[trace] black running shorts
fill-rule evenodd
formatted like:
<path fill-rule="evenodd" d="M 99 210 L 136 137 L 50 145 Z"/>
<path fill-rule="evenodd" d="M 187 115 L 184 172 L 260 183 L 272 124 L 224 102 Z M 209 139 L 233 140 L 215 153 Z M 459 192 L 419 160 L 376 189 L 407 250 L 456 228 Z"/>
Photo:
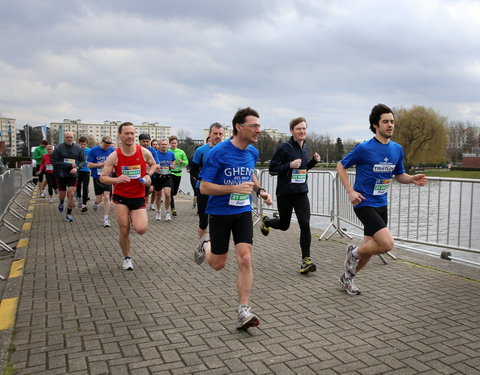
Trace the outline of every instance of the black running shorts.
<path fill-rule="evenodd" d="M 104 183 L 100 182 L 100 178 L 93 178 L 93 183 L 95 195 L 101 195 L 106 191 L 111 193 L 112 191 L 112 185 L 102 184 Z"/>
<path fill-rule="evenodd" d="M 362 223 L 364 226 L 364 235 L 373 237 L 375 233 L 384 228 L 387 227 L 388 219 L 388 210 L 387 206 L 379 207 L 375 207 L 364 206 L 364 207 L 354 208 L 354 211 L 357 217 Z"/>
<path fill-rule="evenodd" d="M 235 245 L 239 243 L 246 243 L 253 244 L 253 224 L 251 211 L 239 214 L 231 215 L 209 215 L 209 223 L 210 229 L 209 229 L 211 241 L 211 250 L 214 255 L 226 254 L 228 250 L 230 238 L 230 233 L 232 233 Z"/>
<path fill-rule="evenodd" d="M 117 204 L 121 204 L 127 206 L 130 211 L 146 208 L 146 202 L 145 197 L 135 198 L 129 198 L 114 194 L 113 197 L 113 202 Z"/>

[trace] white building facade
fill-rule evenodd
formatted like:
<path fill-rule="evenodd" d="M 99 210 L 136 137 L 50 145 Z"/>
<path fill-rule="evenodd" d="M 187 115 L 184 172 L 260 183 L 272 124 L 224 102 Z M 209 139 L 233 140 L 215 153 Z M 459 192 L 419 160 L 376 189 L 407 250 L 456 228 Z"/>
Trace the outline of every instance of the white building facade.
<path fill-rule="evenodd" d="M 56 122 L 50 123 L 50 130 L 52 137 L 49 141 L 55 144 L 63 143 L 63 134 L 68 131 L 73 132 L 76 139 L 81 136 L 93 136 L 98 144 L 104 136 L 110 136 L 115 145 L 117 144 L 118 128 L 124 121 L 104 121 L 104 123 L 94 124 L 96 123 L 82 123 L 81 120 L 72 120 L 66 119 L 62 122 Z M 144 122 L 140 125 L 134 124 L 135 126 L 137 138 L 136 142 L 138 143 L 138 135 L 144 133 L 149 134 L 152 139 L 157 139 L 168 138 L 172 133 L 172 127 L 168 126 L 161 126 L 156 122 L 154 123 Z"/>
<path fill-rule="evenodd" d="M 11 156 L 17 156 L 17 138 L 16 119 L 0 117 L 0 141 L 2 145 L 2 152 L 4 151 L 6 155 Z"/>

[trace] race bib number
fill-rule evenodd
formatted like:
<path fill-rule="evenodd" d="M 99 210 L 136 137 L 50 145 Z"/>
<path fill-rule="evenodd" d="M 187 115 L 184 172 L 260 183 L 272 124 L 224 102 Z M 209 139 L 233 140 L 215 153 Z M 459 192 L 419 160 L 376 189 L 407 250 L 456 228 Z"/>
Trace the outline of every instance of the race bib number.
<path fill-rule="evenodd" d="M 141 177 L 141 167 L 140 165 L 137 165 L 133 166 L 122 166 L 122 174 L 127 176 L 131 178 L 132 179 L 137 179 Z"/>
<path fill-rule="evenodd" d="M 100 176 L 102 173 L 102 168 L 97 168 L 97 174 Z"/>
<path fill-rule="evenodd" d="M 160 175 L 168 175 L 170 173 L 170 169 L 169 166 L 161 166 L 160 169 Z"/>
<path fill-rule="evenodd" d="M 53 171 L 53 169 L 54 169 L 52 164 L 46 164 L 45 167 L 47 171 Z"/>
<path fill-rule="evenodd" d="M 393 179 L 379 180 L 377 178 L 374 188 L 373 195 L 383 195 L 387 193 L 389 186 L 392 180 Z"/>
<path fill-rule="evenodd" d="M 232 206 L 241 207 L 250 205 L 250 201 L 249 196 L 248 194 L 244 194 L 232 193 L 231 195 L 230 193 L 229 205 Z"/>
<path fill-rule="evenodd" d="M 294 169 L 293 171 L 292 169 L 292 174 L 291 183 L 304 183 L 306 182 L 307 174 L 307 170 L 305 169 Z"/>
<path fill-rule="evenodd" d="M 75 159 L 72 159 L 64 158 L 64 162 L 69 164 L 73 164 L 75 163 Z"/>

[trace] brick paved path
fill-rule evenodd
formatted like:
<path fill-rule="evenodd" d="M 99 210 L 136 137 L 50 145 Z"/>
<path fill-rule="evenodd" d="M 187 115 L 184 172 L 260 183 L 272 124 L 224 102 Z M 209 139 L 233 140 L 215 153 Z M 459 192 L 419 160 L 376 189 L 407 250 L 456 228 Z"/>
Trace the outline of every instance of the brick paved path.
<path fill-rule="evenodd" d="M 272 231 L 269 237 L 263 237 L 255 228 L 254 249 L 255 282 L 251 303 L 262 324 L 246 333 L 235 330 L 237 304 L 235 258 L 230 256 L 226 269 L 216 272 L 205 263 L 199 266 L 192 261 L 192 249 L 196 243 L 197 220 L 188 197 L 178 197 L 177 202 L 179 216 L 169 223 L 154 221 L 154 212 L 149 212 L 150 226 L 145 236 L 132 235 L 134 271 L 126 272 L 121 269 L 122 258 L 117 241 L 118 232 L 112 212 L 112 228 L 102 228 L 102 212 L 74 213 L 76 223 L 69 223 L 45 200 L 36 200 L 19 307 L 12 340 L 15 350 L 8 359 L 19 374 L 372 374 L 480 374 L 480 277 L 474 280 L 399 260 L 384 266 L 377 257 L 356 279 L 363 294 L 352 297 L 341 290 L 337 281 L 341 270 L 346 242 L 335 235 L 336 240 L 326 242 L 312 241 L 312 258 L 318 265 L 318 271 L 305 277 L 297 272 L 300 264 L 299 231 L 295 223 L 288 232 Z"/>

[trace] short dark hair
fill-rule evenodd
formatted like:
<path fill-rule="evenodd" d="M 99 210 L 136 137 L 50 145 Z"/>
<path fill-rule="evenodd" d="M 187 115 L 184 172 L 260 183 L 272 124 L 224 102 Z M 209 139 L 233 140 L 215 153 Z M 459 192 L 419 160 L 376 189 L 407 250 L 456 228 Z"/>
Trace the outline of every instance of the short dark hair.
<path fill-rule="evenodd" d="M 151 138 L 149 134 L 144 133 L 139 135 L 139 139 L 140 141 L 143 140 L 150 140 Z"/>
<path fill-rule="evenodd" d="M 375 134 L 376 134 L 376 130 L 374 126 L 375 125 L 379 125 L 380 118 L 382 114 L 388 113 L 392 113 L 392 115 L 394 115 L 393 111 L 389 107 L 384 104 L 379 103 L 372 108 L 369 118 L 370 126 L 370 130 Z"/>
<path fill-rule="evenodd" d="M 78 141 L 79 143 L 84 142 L 88 142 L 87 137 L 83 136 L 79 137 Z"/>
<path fill-rule="evenodd" d="M 124 126 L 134 126 L 133 123 L 129 122 L 125 122 L 121 124 L 118 128 L 118 133 L 121 134 L 121 132 Z"/>
<path fill-rule="evenodd" d="M 209 134 L 211 133 L 213 128 L 222 128 L 224 127 L 221 123 L 217 122 L 213 123 L 212 123 L 209 128 Z M 208 143 L 208 140 L 207 141 Z"/>
<path fill-rule="evenodd" d="M 303 117 L 298 117 L 291 120 L 289 126 L 291 131 L 297 125 L 302 122 L 305 122 L 307 125 L 306 119 Z"/>
<path fill-rule="evenodd" d="M 153 142 L 157 142 L 158 145 L 158 141 L 156 139 L 152 139 L 154 140 L 151 140 L 150 144 L 152 147 L 153 143 Z"/>
<path fill-rule="evenodd" d="M 237 130 L 235 125 L 238 124 L 244 124 L 245 122 L 246 117 L 250 116 L 254 116 L 258 118 L 260 117 L 257 111 L 249 107 L 246 107 L 248 108 L 238 109 L 238 110 L 234 116 L 233 120 L 232 118 L 233 133 L 235 136 L 238 132 L 238 130 Z"/>
<path fill-rule="evenodd" d="M 174 135 L 171 135 L 173 136 L 170 136 L 168 140 L 169 142 L 170 143 L 172 142 L 170 141 L 177 140 L 178 142 L 178 138 Z"/>
<path fill-rule="evenodd" d="M 45 139 L 41 141 L 41 144 L 46 146 L 47 145 L 49 144 L 47 140 L 46 141 Z"/>

